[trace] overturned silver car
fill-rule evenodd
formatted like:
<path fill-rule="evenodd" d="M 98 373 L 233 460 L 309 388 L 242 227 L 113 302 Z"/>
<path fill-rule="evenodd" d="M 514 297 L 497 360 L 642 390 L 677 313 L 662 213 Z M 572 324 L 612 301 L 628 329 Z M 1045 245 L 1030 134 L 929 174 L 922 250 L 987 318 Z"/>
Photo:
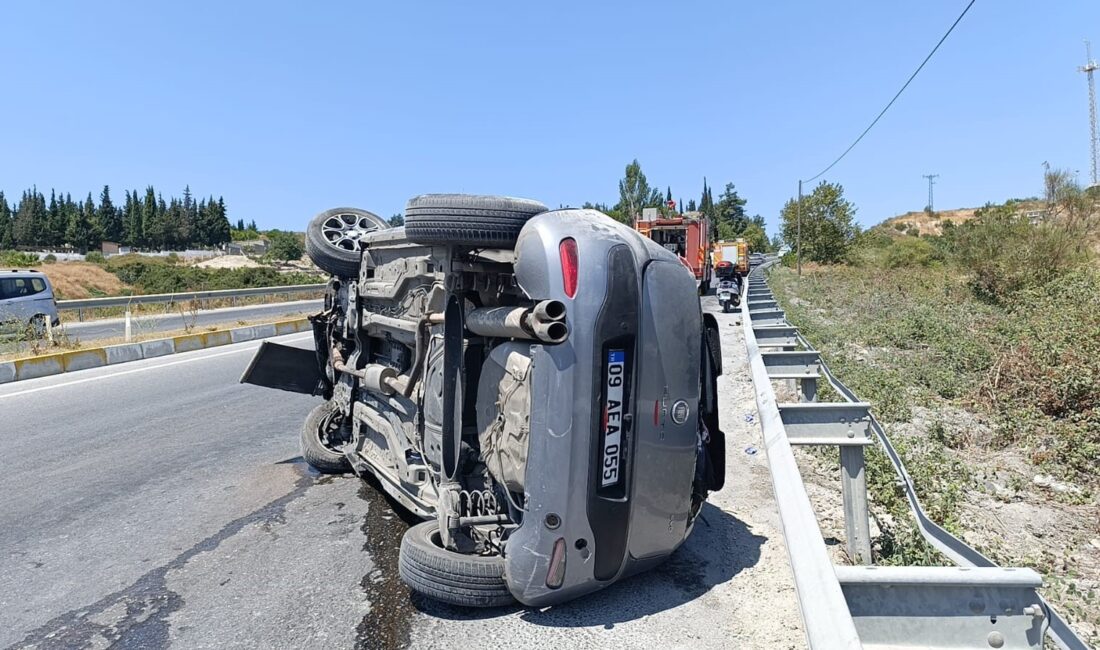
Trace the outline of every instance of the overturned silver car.
<path fill-rule="evenodd" d="M 412 589 L 448 603 L 477 606 L 554 604 L 590 592 L 661 563 L 685 540 L 709 491 L 720 489 L 724 479 L 724 442 L 718 421 L 716 379 L 722 368 L 715 321 L 701 312 L 694 278 L 673 254 L 599 212 L 580 209 L 547 210 L 541 203 L 523 199 L 445 194 L 419 196 L 408 202 L 405 226 L 393 228 L 368 211 L 340 208 L 317 215 L 307 231 L 307 251 L 318 266 L 331 273 L 322 313 L 312 317 L 316 352 L 265 343 L 241 380 L 265 386 L 316 393 L 325 399 L 306 420 L 302 441 L 303 458 L 320 471 L 371 474 L 392 498 L 426 521 L 407 530 L 400 548 L 400 575 Z"/>

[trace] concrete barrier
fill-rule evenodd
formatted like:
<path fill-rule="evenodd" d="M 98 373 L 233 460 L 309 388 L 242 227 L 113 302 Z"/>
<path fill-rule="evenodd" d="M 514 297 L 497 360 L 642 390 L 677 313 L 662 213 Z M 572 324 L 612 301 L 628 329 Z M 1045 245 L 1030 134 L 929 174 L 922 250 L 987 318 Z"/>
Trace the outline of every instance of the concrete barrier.
<path fill-rule="evenodd" d="M 70 351 L 0 362 L 0 384 L 16 381 L 158 357 L 178 353 L 192 351 L 309 330 L 311 326 L 308 320 L 303 318 L 261 325 L 185 335 L 162 339 Z"/>

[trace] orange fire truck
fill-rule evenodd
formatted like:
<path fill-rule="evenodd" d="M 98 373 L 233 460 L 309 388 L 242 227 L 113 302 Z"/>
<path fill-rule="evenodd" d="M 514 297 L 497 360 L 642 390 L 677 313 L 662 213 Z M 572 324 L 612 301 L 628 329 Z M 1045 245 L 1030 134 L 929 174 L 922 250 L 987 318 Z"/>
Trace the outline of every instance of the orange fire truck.
<path fill-rule="evenodd" d="M 748 276 L 749 268 L 749 254 L 747 242 L 741 237 L 732 242 L 726 241 L 715 242 L 712 251 L 712 259 L 719 279 L 725 279 L 724 276 L 729 275 L 735 272 L 742 277 Z"/>
<path fill-rule="evenodd" d="M 711 276 L 711 253 L 709 223 L 705 216 L 698 212 L 687 212 L 680 214 L 675 212 L 675 202 L 669 201 L 668 216 L 662 216 L 656 208 L 647 208 L 643 210 L 642 218 L 636 220 L 634 226 L 636 230 L 679 256 L 684 264 L 693 274 L 701 291 L 705 291 L 709 288 Z"/>

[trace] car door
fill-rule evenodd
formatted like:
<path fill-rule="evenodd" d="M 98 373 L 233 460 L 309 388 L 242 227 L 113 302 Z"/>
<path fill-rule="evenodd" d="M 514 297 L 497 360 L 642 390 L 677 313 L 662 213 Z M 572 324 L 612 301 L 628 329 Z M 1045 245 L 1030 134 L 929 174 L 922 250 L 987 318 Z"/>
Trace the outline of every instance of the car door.
<path fill-rule="evenodd" d="M 21 282 L 26 278 L 16 277 L 0 277 L 0 325 L 7 329 L 13 329 L 26 320 L 23 315 L 25 308 L 24 302 L 21 298 L 22 292 Z"/>

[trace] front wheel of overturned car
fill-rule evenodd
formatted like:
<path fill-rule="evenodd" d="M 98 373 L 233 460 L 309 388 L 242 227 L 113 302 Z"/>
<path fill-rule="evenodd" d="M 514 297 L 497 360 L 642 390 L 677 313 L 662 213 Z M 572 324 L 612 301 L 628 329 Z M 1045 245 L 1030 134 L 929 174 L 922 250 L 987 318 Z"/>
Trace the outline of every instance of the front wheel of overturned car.
<path fill-rule="evenodd" d="M 312 262 L 326 272 L 341 277 L 358 277 L 360 258 L 367 242 L 367 235 L 376 231 L 390 228 L 389 224 L 380 217 L 368 211 L 356 208 L 334 208 L 318 214 L 308 225 L 305 238 L 305 249 Z"/>
<path fill-rule="evenodd" d="M 326 401 L 313 409 L 307 417 L 303 426 L 301 438 L 301 451 L 303 459 L 312 467 L 322 473 L 338 474 L 351 471 L 351 465 L 343 453 L 339 451 L 338 445 L 342 442 L 345 429 L 342 415 L 332 402 Z"/>
<path fill-rule="evenodd" d="M 443 548 L 439 532 L 438 522 L 433 520 L 421 523 L 409 529 L 402 538 L 399 555 L 399 572 L 403 580 L 411 589 L 434 599 L 451 605 L 481 607 L 499 607 L 514 603 L 514 598 L 508 589 L 504 576 L 504 558 L 500 556 L 467 555 Z"/>

